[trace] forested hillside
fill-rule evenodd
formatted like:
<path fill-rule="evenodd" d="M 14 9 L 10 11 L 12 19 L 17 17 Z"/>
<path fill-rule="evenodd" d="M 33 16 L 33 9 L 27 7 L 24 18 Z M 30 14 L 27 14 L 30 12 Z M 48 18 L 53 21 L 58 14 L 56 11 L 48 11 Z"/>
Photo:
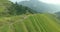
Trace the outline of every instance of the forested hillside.
<path fill-rule="evenodd" d="M 32 9 L 22 5 L 19 5 L 16 1 L 15 5 L 14 2 L 11 6 L 11 7 L 8 8 L 9 12 L 9 14 L 14 15 L 26 14 L 30 14 L 31 13 L 32 14 L 37 12 Z"/>
<path fill-rule="evenodd" d="M 2 0 L 3 1 L 0 0 L 1 1 L 0 6 L 0 16 L 7 16 L 16 15 L 27 14 L 32 13 L 30 14 L 37 13 L 32 9 L 22 5 L 18 5 L 16 1 L 16 3 L 11 2 L 7 0 L 6 1 Z"/>

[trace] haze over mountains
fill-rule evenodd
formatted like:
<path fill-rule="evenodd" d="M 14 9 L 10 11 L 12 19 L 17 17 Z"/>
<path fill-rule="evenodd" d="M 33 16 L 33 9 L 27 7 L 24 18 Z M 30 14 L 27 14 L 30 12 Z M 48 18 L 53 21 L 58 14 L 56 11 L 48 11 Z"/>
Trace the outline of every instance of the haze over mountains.
<path fill-rule="evenodd" d="M 23 5 L 33 9 L 38 12 L 45 12 L 54 13 L 60 11 L 60 5 L 49 4 L 41 2 L 42 1 L 35 0 L 31 0 L 29 1 L 22 1 L 18 3 L 21 5 Z"/>

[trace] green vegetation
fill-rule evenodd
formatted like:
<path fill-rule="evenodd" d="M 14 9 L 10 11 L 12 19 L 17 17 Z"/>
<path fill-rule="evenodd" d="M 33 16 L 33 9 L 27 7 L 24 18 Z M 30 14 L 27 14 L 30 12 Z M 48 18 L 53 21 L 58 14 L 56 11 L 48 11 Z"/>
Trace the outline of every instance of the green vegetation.
<path fill-rule="evenodd" d="M 29 15 L 22 15 L 18 16 L 8 17 L 0 18 L 0 31 L 2 32 L 6 32 L 4 31 L 9 32 L 60 32 L 60 26 L 57 21 L 59 20 L 56 20 L 56 18 L 50 15 L 46 14 L 31 14 Z M 52 19 L 52 17 L 53 17 L 53 18 Z"/>
<path fill-rule="evenodd" d="M 8 11 L 7 7 L 10 7 L 12 5 L 10 1 L 6 0 L 0 0 L 0 16 L 5 16 L 9 14 L 7 13 Z"/>

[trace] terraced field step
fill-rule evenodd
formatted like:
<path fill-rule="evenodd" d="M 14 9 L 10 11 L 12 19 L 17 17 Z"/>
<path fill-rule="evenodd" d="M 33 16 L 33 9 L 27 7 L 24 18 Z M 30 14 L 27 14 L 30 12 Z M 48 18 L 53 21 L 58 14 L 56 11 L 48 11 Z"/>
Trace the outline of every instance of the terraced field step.
<path fill-rule="evenodd" d="M 44 14 L 35 14 L 31 15 L 27 15 L 23 16 L 18 16 L 6 18 L 5 19 L 3 18 L 0 19 L 0 25 L 1 23 L 0 28 L 0 32 L 60 32 L 60 25 L 56 22 L 59 20 L 56 20 L 56 18 L 50 15 Z M 9 23 L 8 24 L 8 22 L 9 22 Z M 12 23 L 14 24 L 11 24 Z"/>

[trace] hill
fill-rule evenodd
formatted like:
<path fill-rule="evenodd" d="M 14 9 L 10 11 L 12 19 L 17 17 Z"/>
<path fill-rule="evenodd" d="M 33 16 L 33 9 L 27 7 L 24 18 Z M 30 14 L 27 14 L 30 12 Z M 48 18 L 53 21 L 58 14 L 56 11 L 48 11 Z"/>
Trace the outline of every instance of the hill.
<path fill-rule="evenodd" d="M 47 14 L 32 14 L 34 15 L 31 14 L 29 15 L 22 15 L 18 16 L 6 17 L 0 18 L 0 32 L 60 32 L 60 26 L 57 21 L 58 21 L 56 18 L 51 15 Z"/>

